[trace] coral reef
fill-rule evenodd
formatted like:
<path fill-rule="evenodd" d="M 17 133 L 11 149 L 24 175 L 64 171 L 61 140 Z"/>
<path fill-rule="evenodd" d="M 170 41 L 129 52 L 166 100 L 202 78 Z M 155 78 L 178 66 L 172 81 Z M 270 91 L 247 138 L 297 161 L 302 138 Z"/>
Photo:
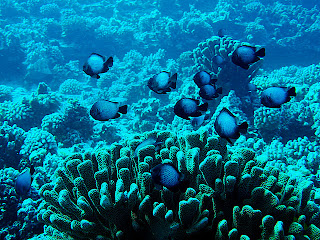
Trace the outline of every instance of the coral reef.
<path fill-rule="evenodd" d="M 45 116 L 42 120 L 42 124 L 41 125 L 42 129 L 49 132 L 55 136 L 57 142 L 62 143 L 66 147 L 82 141 L 91 137 L 93 133 L 93 121 L 89 117 L 87 108 L 83 107 L 78 100 L 70 99 L 65 105 L 63 109 L 58 112 L 53 113 Z"/>
<path fill-rule="evenodd" d="M 11 126 L 6 121 L 1 125 L 0 130 L 0 146 L 2 150 L 0 154 L 0 164 L 1 168 L 4 167 L 12 167 L 17 168 L 20 162 L 21 154 L 20 156 L 20 151 L 26 137 L 26 134 L 24 130 L 20 128 L 15 125 Z"/>
<path fill-rule="evenodd" d="M 275 2 L 264 0 L 229 1 L 135 0 L 100 1 L 26 0 L 0 0 L 0 121 L 0 166 L 1 194 L 0 239 L 26 239 L 40 232 L 45 223 L 44 232 L 33 239 L 156 239 L 320 239 L 319 209 L 320 199 L 319 163 L 320 111 L 319 82 L 320 78 L 319 47 L 314 40 L 320 38 L 319 10 L 316 0 L 300 1 L 279 0 Z M 208 118 L 198 132 L 188 132 L 194 129 L 190 122 L 174 116 L 172 106 L 182 97 L 200 98 L 192 77 L 199 70 L 208 70 L 219 79 L 217 84 L 223 87 L 224 96 L 209 102 Z M 173 163 L 191 181 L 187 191 L 173 193 L 164 187 L 160 191 L 152 182 L 150 169 L 158 163 Z M 223 107 L 230 109 L 239 122 L 247 121 L 249 125 L 248 133 L 227 147 L 225 142 L 214 134 L 214 120 Z M 88 114 L 89 107 L 100 98 L 122 102 L 129 105 L 128 114 L 116 120 L 104 123 L 93 121 Z M 297 96 L 279 109 L 268 109 L 260 105 L 258 96 L 264 88 L 275 86 L 296 87 Z M 241 44 L 259 45 L 267 49 L 266 61 L 255 62 L 247 71 L 232 64 L 230 56 L 235 48 Z M 82 64 L 92 51 L 114 57 L 114 66 L 98 80 L 90 78 L 82 73 Z M 169 94 L 159 96 L 149 90 L 145 82 L 160 71 L 178 72 L 177 88 Z M 31 191 L 22 199 L 15 193 L 14 181 L 19 172 L 32 164 L 36 167 Z M 135 147 L 148 136 L 157 136 L 164 142 L 160 149 L 148 145 L 134 155 Z M 225 63 L 218 66 L 212 61 L 216 55 L 223 56 Z M 248 82 L 255 84 L 259 89 L 249 93 Z M 43 201 L 38 200 L 37 191 L 41 186 Z M 227 33 L 222 37 L 214 36 L 222 29 Z M 155 128 L 158 132 L 146 132 Z M 132 136 L 139 133 L 144 136 Z"/>
<path fill-rule="evenodd" d="M 26 132 L 25 135 L 25 139 L 22 146 L 21 145 L 20 155 L 24 157 L 27 161 L 27 165 L 42 166 L 43 161 L 45 157 L 48 153 L 56 153 L 57 151 L 57 144 L 53 135 L 50 133 L 46 131 L 37 128 L 33 128 Z M 19 164 L 23 164 L 24 160 L 21 160 Z"/>
<path fill-rule="evenodd" d="M 214 74 L 218 79 L 220 84 L 223 88 L 225 92 L 229 92 L 231 89 L 235 90 L 238 96 L 240 97 L 248 95 L 248 83 L 255 77 L 259 70 L 262 64 L 263 60 L 259 60 L 259 61 L 251 65 L 248 70 L 242 69 L 231 62 L 231 56 L 233 51 L 238 47 L 248 43 L 241 43 L 240 41 L 232 39 L 231 37 L 223 37 L 213 36 L 204 42 L 200 42 L 197 48 L 193 50 L 193 58 L 195 62 L 196 66 L 195 67 L 197 71 L 201 70 L 205 70 L 210 72 Z M 216 64 L 212 59 L 216 56 L 220 56 L 224 59 L 225 63 L 220 66 Z"/>
<path fill-rule="evenodd" d="M 59 92 L 63 94 L 80 95 L 82 90 L 82 87 L 80 82 L 75 79 L 68 79 L 62 83 L 59 88 Z"/>
<path fill-rule="evenodd" d="M 0 238 L 8 240 L 12 239 L 26 239 L 33 236 L 34 234 L 41 233 L 44 225 L 36 220 L 37 213 L 37 209 L 41 201 L 37 192 L 33 190 L 26 196 L 20 196 L 16 194 L 15 187 L 15 178 L 19 175 L 19 171 L 18 171 L 13 168 L 9 167 L 10 168 L 1 169 L 0 172 L 0 186 L 1 190 L 0 197 L 0 206 L 1 212 L 0 225 L 1 229 L 0 234 Z M 24 200 L 22 200 L 26 197 L 31 197 Z"/>
<path fill-rule="evenodd" d="M 47 92 L 43 94 L 38 91 L 31 94 L 32 95 L 23 96 L 25 95 L 18 96 L 12 101 L 6 101 L 0 104 L 0 118 L 2 121 L 6 121 L 11 125 L 16 124 L 25 130 L 28 130 L 33 127 L 39 126 L 43 117 L 48 114 L 55 112 L 58 108 L 60 104 L 59 100 L 56 94 Z M 14 94 L 19 94 L 18 92 Z"/>
<path fill-rule="evenodd" d="M 178 136 L 168 132 L 147 132 L 144 137 L 155 136 L 161 138 L 164 143 L 158 152 L 152 144 L 139 150 L 137 157 L 133 154 L 136 147 L 143 138 L 128 139 L 123 145 L 115 143 L 109 148 L 83 154 L 75 154 L 67 157 L 56 173 L 58 177 L 54 184 L 48 183 L 41 188 L 40 193 L 45 200 L 39 209 L 38 220 L 78 239 L 92 238 L 107 239 L 163 239 L 169 237 L 173 239 L 200 239 L 215 235 L 217 239 L 234 239 L 242 234 L 247 239 L 269 239 L 273 236 L 294 237 L 302 236 L 312 238 L 315 234 L 319 234 L 318 207 L 313 201 L 314 191 L 312 182 L 306 180 L 298 182 L 275 167 L 264 168 L 268 159 L 261 158 L 258 160 L 252 150 L 241 147 L 230 153 L 221 139 L 214 137 L 209 137 L 207 132 L 200 131 Z M 155 188 L 149 170 L 160 162 L 169 162 L 175 165 L 191 183 L 186 191 L 174 193 L 163 187 L 160 191 Z"/>

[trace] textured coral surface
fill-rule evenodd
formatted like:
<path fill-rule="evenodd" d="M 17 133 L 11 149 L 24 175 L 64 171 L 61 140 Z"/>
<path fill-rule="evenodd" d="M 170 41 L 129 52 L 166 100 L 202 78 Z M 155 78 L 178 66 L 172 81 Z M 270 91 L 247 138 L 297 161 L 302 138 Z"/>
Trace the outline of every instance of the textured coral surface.
<path fill-rule="evenodd" d="M 215 239 L 219 240 L 258 239 L 320 239 L 320 182 L 319 178 L 320 93 L 320 14 L 318 0 L 258 0 L 221 0 L 217 1 L 199 0 L 112 0 L 108 1 L 68 0 L 0 0 L 0 239 L 118 239 Z M 175 192 L 155 184 L 151 176 L 151 169 L 159 163 L 173 163 L 189 183 L 188 188 Z M 249 129 L 231 144 L 218 136 L 215 130 L 215 122 L 222 108 L 230 109 L 238 125 L 247 121 Z M 182 98 L 193 98 L 209 104 L 202 125 L 175 116 L 173 106 Z M 107 100 L 128 106 L 127 113 L 105 122 L 96 121 L 90 115 L 90 108 L 97 100 Z M 260 98 L 263 91 L 272 86 L 295 87 L 296 95 L 278 109 L 262 106 Z M 199 89 L 192 79 L 199 70 L 204 70 L 217 79 L 216 86 L 223 89 L 218 98 L 206 101 L 199 96 Z M 98 79 L 91 78 L 82 71 L 84 62 L 92 52 L 113 58 L 113 66 Z M 266 56 L 250 65 L 248 71 L 232 63 L 232 56 L 236 48 L 243 45 L 266 49 Z M 148 88 L 147 80 L 162 71 L 177 73 L 176 88 L 166 94 L 157 94 Z M 34 169 L 29 190 L 22 194 L 17 190 L 16 179 L 23 173 Z M 150 137 L 157 138 L 162 144 L 148 145 L 135 152 L 137 145 Z"/>

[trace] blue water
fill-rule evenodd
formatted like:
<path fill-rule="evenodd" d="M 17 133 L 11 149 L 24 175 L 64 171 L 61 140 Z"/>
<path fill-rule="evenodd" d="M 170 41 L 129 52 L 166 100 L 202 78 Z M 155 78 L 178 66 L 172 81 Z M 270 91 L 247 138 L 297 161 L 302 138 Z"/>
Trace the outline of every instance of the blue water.
<path fill-rule="evenodd" d="M 283 230 L 283 236 L 293 236 L 297 239 L 320 239 L 319 189 L 320 85 L 320 7 L 317 0 L 244 1 L 206 0 L 187 1 L 183 0 L 131 1 L 120 0 L 102 1 L 76 0 L 72 1 L 54 0 L 0 0 L 0 239 L 136 239 L 230 239 L 222 235 L 238 233 L 234 240 L 245 234 L 252 239 L 282 239 L 273 237 Z M 64 188 L 69 193 L 75 205 L 79 196 L 68 186 L 61 187 L 61 172 L 69 174 L 65 166 L 68 156 L 78 153 L 98 156 L 98 151 L 104 151 L 114 157 L 105 161 L 110 191 L 115 191 L 112 201 L 119 197 L 119 202 L 128 208 L 130 184 L 134 182 L 138 186 L 137 200 L 124 215 L 119 214 L 126 224 L 87 216 L 77 217 L 60 205 L 63 197 L 56 195 L 61 208 L 44 201 L 42 186 L 51 182 L 57 192 Z M 169 193 L 152 183 L 151 190 L 145 190 L 137 173 L 143 169 L 149 173 L 158 161 L 141 163 L 132 153 L 140 141 L 148 136 L 168 136 L 149 132 L 169 131 L 173 138 L 162 137 L 163 145 L 153 147 L 161 156 L 162 162 L 171 161 L 190 183 L 190 203 L 181 202 L 189 199 L 184 192 L 173 193 L 171 202 L 160 194 Z M 203 142 L 192 142 L 187 136 L 203 133 L 208 137 L 218 137 L 215 121 L 224 106 L 232 112 L 238 125 L 246 121 L 250 127 L 228 143 L 223 139 L 222 144 L 227 145 L 228 155 L 219 148 L 223 161 L 220 176 L 212 174 L 211 178 L 220 180 L 224 190 L 219 193 L 219 184 L 209 183 L 200 166 L 206 155 Z M 255 202 L 250 196 L 253 191 L 239 200 L 238 196 L 245 172 L 254 179 L 254 173 L 244 169 L 246 157 L 238 158 L 240 174 L 229 175 L 237 181 L 231 195 L 227 190 L 233 180 L 227 177 L 227 162 L 234 160 L 233 154 L 245 148 L 255 152 L 254 165 L 265 172 L 251 186 L 260 187 L 269 193 Z M 196 124 L 177 116 L 172 109 L 182 97 L 200 100 L 198 105 L 208 102 L 207 115 Z M 128 106 L 128 112 L 107 121 L 95 121 L 90 114 L 91 105 L 100 100 L 105 100 Z M 217 79 L 216 87 L 222 87 L 222 94 L 212 100 L 201 99 L 193 77 L 198 71 L 206 71 Z M 260 99 L 262 92 L 269 87 L 295 88 L 296 94 L 278 108 L 268 108 L 262 105 Z M 265 49 L 266 54 L 245 70 L 232 62 L 232 53 L 242 45 Z M 106 58 L 113 57 L 113 66 L 98 79 L 88 76 L 82 69 L 91 53 L 99 53 Z M 147 87 L 148 80 L 162 71 L 178 74 L 176 86 L 165 94 L 157 94 Z M 53 222 L 58 213 L 70 219 L 80 221 L 85 219 L 96 224 L 94 230 L 82 223 L 89 233 L 78 235 L 74 229 L 66 230 Z M 15 187 L 17 176 L 31 167 L 35 167 L 30 190 L 18 195 Z M 231 210 L 238 205 L 245 213 L 245 204 L 260 212 L 251 220 L 243 213 L 236 224 Z M 120 191 L 115 185 L 120 176 L 118 163 L 129 168 L 130 181 Z M 146 192 L 151 196 L 154 216 L 142 213 L 139 209 Z M 167 151 L 176 145 L 186 157 L 186 167 Z M 200 213 L 184 221 L 179 206 L 184 204 L 190 208 L 185 211 Z M 267 214 L 275 217 L 271 228 L 258 228 Z M 280 206 L 295 208 L 294 217 L 281 215 Z M 195 152 L 190 146 L 200 149 L 198 163 L 188 162 Z M 205 196 L 200 190 L 204 183 L 216 193 Z M 158 212 L 157 203 L 165 203 L 167 219 Z M 116 160 L 128 154 L 130 167 Z M 286 187 L 281 177 L 284 173 L 292 178 Z M 43 213 L 49 209 L 55 213 L 43 220 Z M 204 198 L 210 198 L 216 208 L 205 204 Z M 224 61 L 218 64 L 213 61 L 218 54 Z M 180 144 L 184 137 L 193 143 Z M 244 228 L 240 223 L 246 223 L 251 229 Z M 104 215 L 96 209 L 93 215 Z M 227 230 L 221 228 L 226 219 Z M 219 29 L 223 29 L 223 36 L 218 36 Z M 86 196 L 92 207 L 95 203 Z M 91 162 L 95 157 L 87 157 Z"/>

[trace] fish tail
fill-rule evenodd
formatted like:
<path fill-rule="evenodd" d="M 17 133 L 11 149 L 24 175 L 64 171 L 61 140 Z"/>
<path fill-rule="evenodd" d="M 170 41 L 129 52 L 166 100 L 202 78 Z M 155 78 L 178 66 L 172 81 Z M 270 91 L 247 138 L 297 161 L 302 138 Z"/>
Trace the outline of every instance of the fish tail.
<path fill-rule="evenodd" d="M 210 84 L 214 85 L 216 83 L 218 79 L 214 78 L 211 78 L 210 80 Z"/>
<path fill-rule="evenodd" d="M 107 67 L 112 67 L 113 65 L 113 57 L 109 57 L 107 61 L 106 60 L 105 65 L 109 66 Z"/>
<path fill-rule="evenodd" d="M 243 122 L 243 123 L 239 125 L 239 130 L 241 130 L 241 132 L 246 132 L 248 128 L 248 123 L 247 122 Z"/>
<path fill-rule="evenodd" d="M 113 58 L 111 57 L 110 56 L 106 62 L 104 62 L 102 71 L 100 72 L 104 73 L 108 71 L 111 66 L 112 68 L 113 64 Z"/>
<path fill-rule="evenodd" d="M 127 112 L 127 107 L 129 106 L 125 105 L 122 105 L 124 106 L 119 107 L 119 112 L 123 114 L 126 114 Z"/>
<path fill-rule="evenodd" d="M 208 103 L 206 103 L 208 102 L 204 103 L 199 106 L 199 110 L 202 111 L 207 111 L 208 107 Z"/>
<path fill-rule="evenodd" d="M 30 174 L 33 175 L 35 171 L 34 165 L 31 165 L 30 168 Z"/>
<path fill-rule="evenodd" d="M 216 93 L 222 94 L 222 87 L 220 87 L 216 90 L 218 92 Z"/>
<path fill-rule="evenodd" d="M 171 88 L 176 89 L 177 74 L 176 72 L 175 74 L 170 77 L 171 84 Z"/>
<path fill-rule="evenodd" d="M 296 96 L 296 94 L 295 87 L 292 87 L 289 89 L 288 90 L 287 92 L 289 96 Z"/>
<path fill-rule="evenodd" d="M 263 48 L 259 49 L 256 53 L 256 56 L 263 57 L 265 56 L 265 48 Z"/>

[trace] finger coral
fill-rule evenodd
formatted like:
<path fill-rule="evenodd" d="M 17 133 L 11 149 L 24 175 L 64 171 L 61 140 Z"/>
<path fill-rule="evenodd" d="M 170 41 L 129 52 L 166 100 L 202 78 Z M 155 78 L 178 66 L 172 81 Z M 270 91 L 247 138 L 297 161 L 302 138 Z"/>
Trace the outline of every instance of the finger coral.
<path fill-rule="evenodd" d="M 125 141 L 121 144 L 115 143 L 107 148 L 81 154 L 74 154 L 66 158 L 56 172 L 56 182 L 44 185 L 39 192 L 44 200 L 38 210 L 37 220 L 77 239 L 208 239 L 215 235 L 217 239 L 275 239 L 281 239 L 285 237 L 314 236 L 319 234 L 318 207 L 313 201 L 314 192 L 312 181 L 306 181 L 299 183 L 275 167 L 265 168 L 266 161 L 257 160 L 254 151 L 248 148 L 239 148 L 234 151 L 228 150 L 218 137 L 209 137 L 207 132 L 201 131 L 176 135 L 170 132 L 154 131 Z M 154 184 L 149 169 L 160 163 L 173 163 L 190 183 L 186 190 L 175 193 L 164 187 L 160 191 Z M 158 150 L 152 145 L 143 146 L 135 155 L 135 149 L 139 143 L 151 136 L 157 136 L 163 143 Z"/>

